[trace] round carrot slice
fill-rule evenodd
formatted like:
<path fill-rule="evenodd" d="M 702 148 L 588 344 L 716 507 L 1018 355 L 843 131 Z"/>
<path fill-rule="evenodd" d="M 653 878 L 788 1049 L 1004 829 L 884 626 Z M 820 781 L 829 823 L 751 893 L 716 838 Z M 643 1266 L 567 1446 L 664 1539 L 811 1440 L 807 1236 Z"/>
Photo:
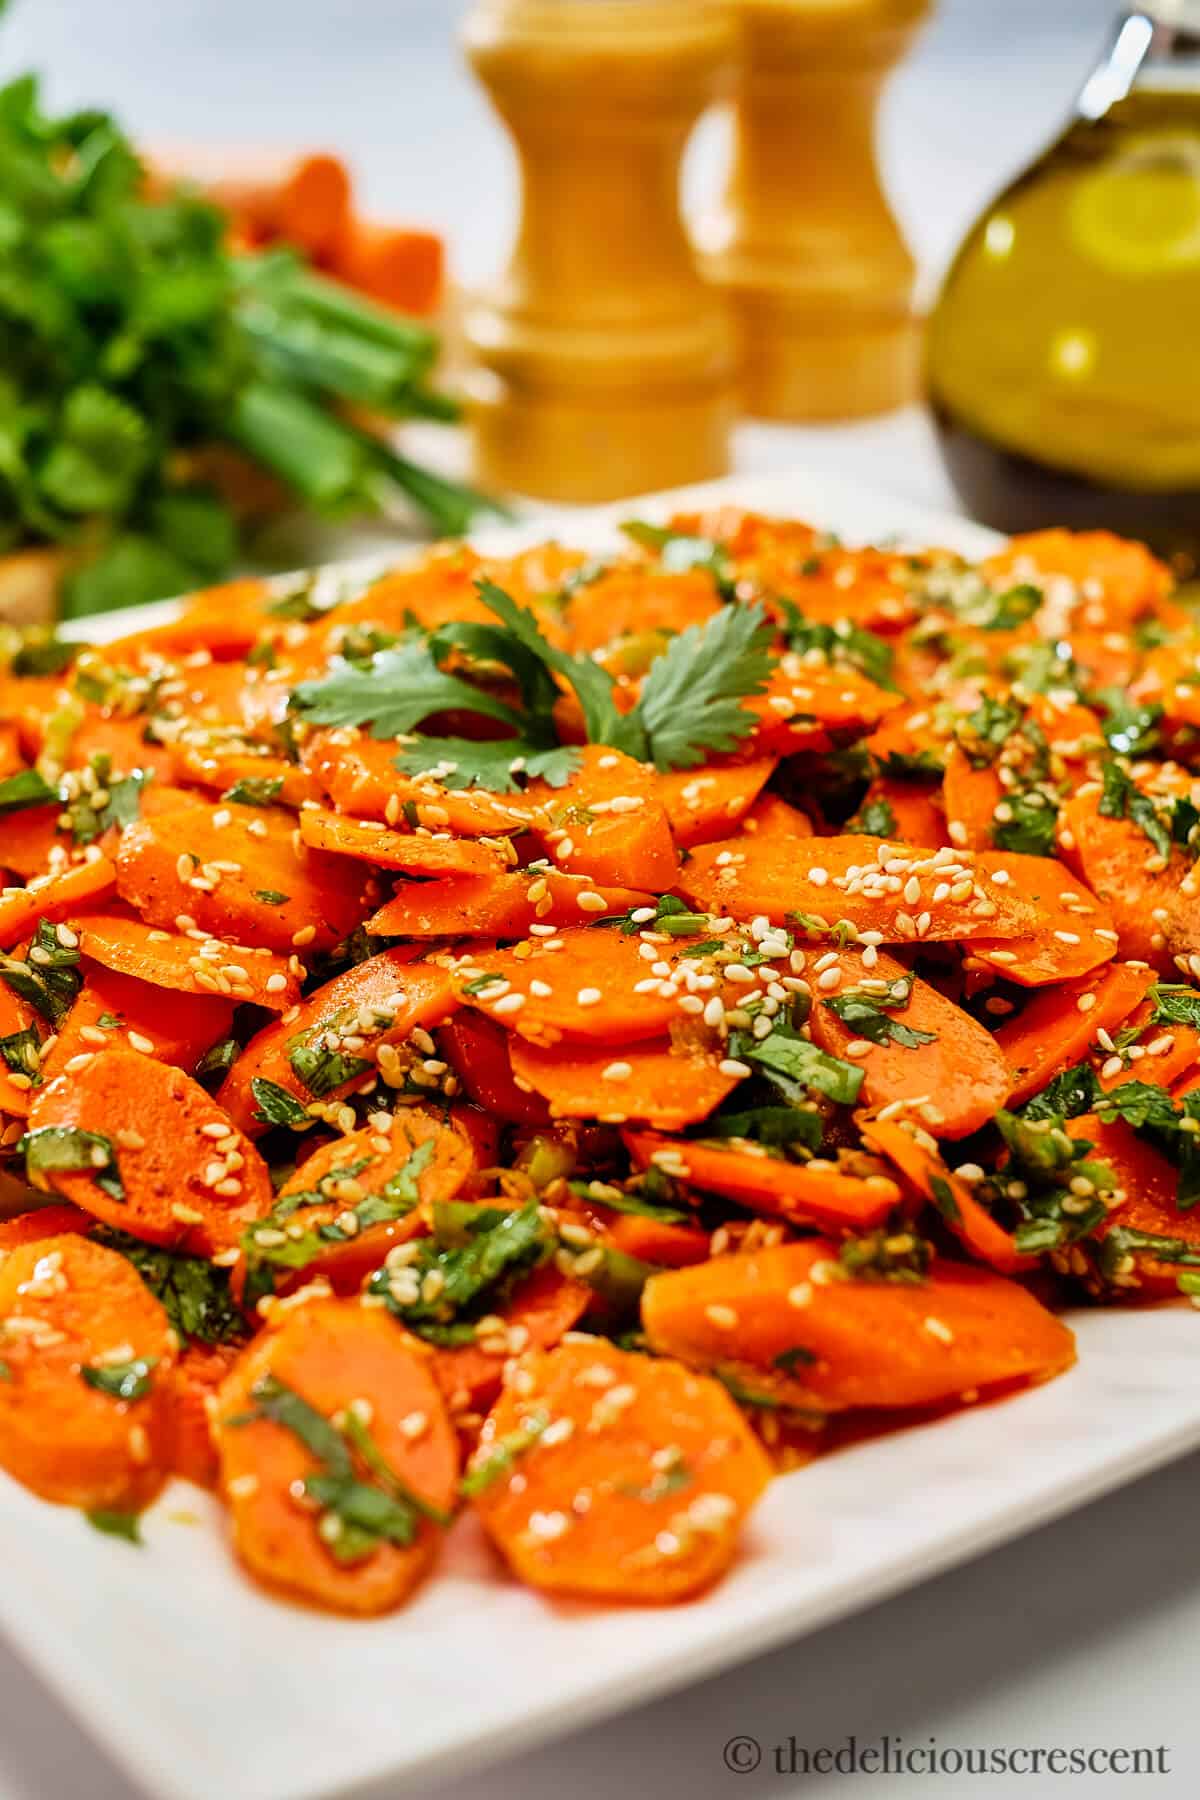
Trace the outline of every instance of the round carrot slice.
<path fill-rule="evenodd" d="M 561 1593 L 649 1603 L 677 1601 L 709 1587 L 734 1560 L 740 1526 L 771 1478 L 766 1454 L 722 1386 L 671 1362 L 622 1351 L 601 1338 L 577 1337 L 550 1350 L 522 1356 L 486 1422 L 465 1483 L 485 1528 L 516 1574 L 531 1585 Z"/>
<path fill-rule="evenodd" d="M 245 1226 L 271 1209 L 271 1180 L 263 1160 L 204 1089 L 181 1071 L 131 1049 L 105 1048 L 74 1062 L 68 1071 L 34 1094 L 26 1140 L 27 1170 L 33 1185 L 52 1189 L 100 1219 L 147 1241 L 207 1257 L 236 1245 Z"/>
<path fill-rule="evenodd" d="M 70 1231 L 10 1249 L 0 1268 L 0 1465 L 48 1501 L 91 1509 L 135 1511 L 147 1504 L 161 1484 L 169 1447 L 169 1391 L 176 1341 L 164 1311 L 125 1258 Z"/>
<path fill-rule="evenodd" d="M 900 1190 L 893 1181 L 878 1173 L 862 1176 L 845 1173 L 833 1163 L 819 1158 L 808 1164 L 789 1162 L 753 1142 L 720 1147 L 648 1133 L 627 1133 L 626 1141 L 636 1164 L 643 1169 L 655 1164 L 678 1180 L 705 1191 L 721 1194 L 752 1210 L 828 1227 L 864 1229 L 881 1223 L 900 1200 Z"/>
<path fill-rule="evenodd" d="M 552 1118 L 593 1118 L 616 1124 L 636 1119 L 665 1131 L 677 1130 L 706 1118 L 737 1085 L 742 1076 L 723 1072 L 714 1057 L 674 1046 L 666 1039 L 590 1049 L 578 1044 L 562 1043 L 548 1049 L 514 1038 L 510 1045 L 511 1066 L 517 1082 L 548 1099 Z"/>
<path fill-rule="evenodd" d="M 567 928 L 551 938 L 534 941 L 526 957 L 502 949 L 471 954 L 455 975 L 458 998 L 527 1040 L 549 1046 L 565 1038 L 618 1044 L 661 1035 L 674 1020 L 681 1018 L 675 990 L 662 975 L 658 954 L 652 963 L 641 955 L 641 940 L 615 930 Z"/>
<path fill-rule="evenodd" d="M 320 1608 L 362 1615 L 391 1611 L 403 1602 L 432 1564 L 456 1494 L 458 1445 L 425 1356 L 385 1313 L 345 1301 L 310 1301 L 258 1338 L 243 1355 L 220 1390 L 216 1430 L 222 1494 L 229 1504 L 235 1550 L 253 1575 L 268 1585 Z"/>
<path fill-rule="evenodd" d="M 452 876 L 441 880 L 402 882 L 388 902 L 366 922 L 368 930 L 379 935 L 417 938 L 474 936 L 504 939 L 522 937 L 535 925 L 570 925 L 607 916 L 617 916 L 633 908 L 655 903 L 655 896 L 643 890 L 597 885 L 585 876 L 563 874 L 546 866 L 535 866 L 525 870 L 481 876 Z"/>
<path fill-rule="evenodd" d="M 295 847 L 291 817 L 276 809 L 222 802 L 215 807 L 198 802 L 173 812 L 142 819 L 125 829 L 117 854 L 117 886 L 122 898 L 151 925 L 185 931 L 180 919 L 214 936 L 262 946 L 286 955 L 294 949 L 328 948 L 352 930 L 371 903 L 370 888 L 352 863 Z"/>
<path fill-rule="evenodd" d="M 812 1239 L 762 1250 L 718 1257 L 703 1265 L 653 1276 L 643 1292 L 643 1325 L 651 1348 L 704 1369 L 717 1369 L 769 1403 L 831 1412 L 853 1407 L 915 1407 L 950 1401 L 971 1390 L 1045 1379 L 1069 1367 L 1075 1356 L 1073 1333 L 1018 1284 L 972 1266 L 934 1262 L 924 1279 L 908 1282 L 854 1278 L 841 1269 L 834 1244 Z"/>
<path fill-rule="evenodd" d="M 446 875 L 488 875 L 505 872 L 508 862 L 498 851 L 480 842 L 432 835 L 427 832 L 398 832 L 380 828 L 378 824 L 311 807 L 300 811 L 299 822 L 300 836 L 309 847 L 365 862 L 380 868 L 394 869 L 419 876 L 438 877 Z"/>
<path fill-rule="evenodd" d="M 116 907 L 104 913 L 79 913 L 70 920 L 84 955 L 113 971 L 161 989 L 255 1004 L 279 1013 L 293 1006 L 299 997 L 299 979 L 289 960 L 261 946 L 236 943 L 195 932 L 189 935 L 161 930 Z"/>
<path fill-rule="evenodd" d="M 88 969 L 85 981 L 41 1064 L 42 1079 L 48 1082 L 63 1074 L 76 1057 L 110 1047 L 128 1047 L 192 1073 L 204 1052 L 226 1036 L 233 1019 L 234 1001 L 183 991 L 165 1006 L 162 989 L 98 965 Z"/>

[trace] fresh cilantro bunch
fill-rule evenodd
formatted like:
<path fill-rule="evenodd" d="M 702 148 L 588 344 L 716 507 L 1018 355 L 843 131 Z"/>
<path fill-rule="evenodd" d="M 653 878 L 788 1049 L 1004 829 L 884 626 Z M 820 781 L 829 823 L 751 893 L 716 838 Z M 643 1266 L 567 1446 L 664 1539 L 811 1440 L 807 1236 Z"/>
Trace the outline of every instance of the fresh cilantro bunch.
<path fill-rule="evenodd" d="M 411 775 L 432 772 L 448 787 L 480 786 L 494 792 L 513 792 L 535 775 L 562 787 L 578 763 L 578 751 L 560 740 L 554 709 L 565 687 L 575 695 L 589 743 L 608 745 L 663 770 L 694 767 L 710 754 L 732 751 L 754 727 L 755 716 L 741 701 L 764 690 L 771 666 L 773 630 L 761 606 L 733 603 L 678 634 L 652 663 L 635 706 L 624 713 L 616 707 L 613 676 L 592 658 L 569 653 L 548 641 L 534 614 L 489 580 L 475 585 L 499 624 L 460 622 L 428 633 L 415 626 L 395 643 L 362 659 L 345 658 L 328 676 L 300 685 L 292 695 L 292 708 L 314 725 L 369 728 L 377 739 L 409 738 L 433 715 L 466 712 L 506 728 L 508 735 L 484 740 L 419 736 L 397 756 L 397 766 Z M 497 673 L 503 678 L 503 693 L 488 679 Z"/>
<path fill-rule="evenodd" d="M 171 594 L 223 576 L 237 556 L 239 531 L 233 508 L 221 494 L 188 475 L 198 453 L 225 444 L 271 473 L 307 505 L 332 514 L 381 510 L 401 489 L 443 532 L 461 532 L 483 500 L 414 466 L 344 415 L 343 401 L 385 416 L 448 417 L 453 408 L 425 385 L 438 347 L 433 334 L 313 274 L 290 252 L 245 257 L 225 254 L 223 213 L 183 190 L 150 199 L 137 156 L 113 117 L 89 109 L 53 119 L 41 110 L 35 78 L 27 75 L 0 89 L 0 551 L 34 543 L 61 545 L 68 554 L 62 608 L 71 617 Z"/>

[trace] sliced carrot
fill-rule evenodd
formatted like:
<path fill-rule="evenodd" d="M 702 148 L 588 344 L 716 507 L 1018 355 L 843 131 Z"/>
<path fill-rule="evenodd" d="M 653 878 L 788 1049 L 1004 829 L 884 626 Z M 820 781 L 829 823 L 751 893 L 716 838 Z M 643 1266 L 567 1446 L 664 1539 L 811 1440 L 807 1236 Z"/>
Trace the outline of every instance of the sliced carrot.
<path fill-rule="evenodd" d="M 236 1245 L 245 1226 L 271 1209 L 271 1182 L 265 1164 L 209 1095 L 183 1072 L 129 1048 L 105 1048 L 36 1092 L 30 1111 L 27 1168 L 35 1186 L 49 1187 L 100 1219 L 147 1241 L 207 1257 Z"/>
<path fill-rule="evenodd" d="M 124 831 L 116 860 L 116 881 L 121 897 L 151 925 L 177 928 L 181 916 L 215 936 L 261 945 L 286 955 L 294 948 L 329 948 L 354 928 L 370 900 L 370 889 L 352 863 L 295 847 L 291 819 L 274 809 L 228 803 L 214 807 L 197 802 L 177 811 L 136 822 Z"/>
<path fill-rule="evenodd" d="M 548 1049 L 514 1038 L 509 1048 L 514 1078 L 548 1100 L 552 1117 L 580 1117 L 620 1123 L 633 1118 L 668 1132 L 705 1119 L 736 1086 L 741 1076 L 722 1073 L 715 1057 L 661 1040 L 590 1049 L 581 1044 L 560 1044 Z"/>
<path fill-rule="evenodd" d="M 83 984 L 50 1049 L 42 1056 L 41 1075 L 45 1082 L 64 1074 L 77 1056 L 90 1055 L 108 1046 L 130 1047 L 191 1074 L 203 1053 L 227 1035 L 233 1018 L 234 1000 L 193 992 L 178 992 L 166 1006 L 161 988 L 97 965 L 87 970 Z"/>
<path fill-rule="evenodd" d="M 504 872 L 508 865 L 507 859 L 495 850 L 479 842 L 413 832 L 403 833 L 380 828 L 376 823 L 361 821 L 321 809 L 307 808 L 298 816 L 301 839 L 311 848 L 420 876 L 438 877 L 448 875 L 490 875 Z"/>
<path fill-rule="evenodd" d="M 91 1215 L 71 1205 L 51 1203 L 34 1207 L 14 1217 L 0 1221 L 0 1252 L 6 1252 L 25 1245 L 39 1243 L 47 1238 L 56 1237 L 69 1232 L 87 1233 L 95 1223 Z"/>
<path fill-rule="evenodd" d="M 172 747 L 146 741 L 143 722 L 139 719 L 107 714 L 98 708 L 90 708 L 72 736 L 65 767 L 79 769 L 86 768 L 97 757 L 109 758 L 113 778 L 125 777 L 137 770 L 153 773 L 158 780 L 169 783 L 176 779 L 178 760 Z"/>
<path fill-rule="evenodd" d="M 651 563 L 623 562 L 598 575 L 597 579 L 575 589 L 568 598 L 565 615 L 571 648 L 592 654 L 631 638 L 640 640 L 655 634 L 678 634 L 693 625 L 700 625 L 720 610 L 721 603 L 711 575 L 701 570 L 669 572 Z"/>
<path fill-rule="evenodd" d="M 971 944 L 971 957 L 1021 986 L 1040 986 L 1086 974 L 1114 958 L 1119 943 L 1113 916 L 1103 902 L 1054 858 L 992 852 L 977 855 L 974 866 L 986 880 L 1004 882 L 1036 910 L 1037 927 L 1027 936 L 1014 938 L 1005 934 L 998 943 L 982 938 Z"/>
<path fill-rule="evenodd" d="M 589 877 L 562 874 L 548 867 L 535 867 L 528 870 L 488 876 L 460 876 L 442 880 L 400 883 L 391 898 L 367 922 L 368 930 L 378 935 L 418 938 L 473 936 L 501 938 L 522 937 L 533 925 L 572 925 L 582 920 L 617 915 L 643 905 L 654 905 L 656 896 L 646 890 L 597 886 Z"/>
<path fill-rule="evenodd" d="M 1108 1057 L 1098 1052 L 1101 1086 L 1107 1091 L 1131 1081 L 1147 1080 L 1169 1088 L 1187 1074 L 1200 1058 L 1200 1030 L 1186 1023 L 1160 1024 L 1155 1022 L 1156 1005 L 1148 996 L 1137 1007 L 1128 1018 L 1126 1029 L 1130 1035 L 1129 1045 L 1122 1059 L 1124 1066 L 1113 1074 L 1104 1072 Z M 1130 1056 L 1129 1049 L 1135 1049 L 1137 1054 Z"/>
<path fill-rule="evenodd" d="M 520 1579 L 547 1590 L 600 1598 L 660 1603 L 683 1599 L 713 1584 L 734 1558 L 740 1525 L 771 1478 L 768 1458 L 722 1386 L 673 1363 L 621 1351 L 602 1339 L 579 1339 L 523 1356 L 485 1425 L 468 1479 L 483 1526 Z"/>
<path fill-rule="evenodd" d="M 44 1499 L 89 1509 L 134 1512 L 148 1503 L 161 1484 L 170 1447 L 169 1399 L 175 1340 L 164 1311 L 126 1259 L 72 1231 L 11 1249 L 0 1267 L 0 1355 L 5 1373 L 0 1385 L 0 1466 Z M 118 1390 L 124 1377 L 134 1391 L 125 1399 Z"/>
<path fill-rule="evenodd" d="M 116 886 L 116 869 L 107 857 L 98 852 L 94 857 L 70 866 L 58 873 L 33 878 L 26 887 L 6 890 L 0 895 L 0 947 L 9 948 L 31 932 L 40 918 L 59 921 L 109 895 Z"/>
<path fill-rule="evenodd" d="M 438 1046 L 456 1075 L 466 1096 L 489 1114 L 506 1123 L 541 1125 L 550 1120 L 546 1102 L 538 1095 L 523 1090 L 515 1083 L 509 1056 L 509 1034 L 477 1011 L 465 1008 L 443 1023 L 438 1032 Z"/>
<path fill-rule="evenodd" d="M 655 771 L 633 758 L 601 745 L 587 745 L 580 751 L 580 765 L 564 788 L 551 789 L 542 781 L 531 782 L 524 798 L 539 809 L 530 827 L 545 851 L 564 872 L 584 875 L 594 882 L 663 891 L 673 882 L 678 864 L 668 816 L 660 798 Z"/>
<path fill-rule="evenodd" d="M 464 1430 L 473 1416 L 489 1409 L 500 1391 L 506 1362 L 516 1351 L 551 1349 L 578 1322 L 593 1300 L 593 1291 L 587 1285 L 563 1275 L 551 1262 L 541 1265 L 516 1285 L 501 1315 L 486 1320 L 487 1330 L 478 1332 L 475 1343 L 435 1349 L 431 1368 L 456 1424 Z"/>
<path fill-rule="evenodd" d="M 884 941 L 902 942 L 1015 937 L 1035 930 L 1039 915 L 1013 884 L 998 886 L 969 853 L 948 849 L 916 854 L 902 845 L 864 834 L 797 841 L 785 858 L 773 843 L 748 836 L 738 843 L 697 847 L 677 878 L 676 888 L 686 899 L 715 913 L 748 920 L 762 914 L 781 924 L 796 914 L 832 925 L 845 920 L 860 930 L 880 932 Z"/>
<path fill-rule="evenodd" d="M 658 1161 L 672 1176 L 691 1186 L 729 1198 L 753 1211 L 830 1228 L 863 1229 L 882 1223 L 901 1198 L 897 1184 L 879 1173 L 862 1177 L 843 1173 L 836 1164 L 819 1158 L 807 1164 L 791 1162 L 769 1153 L 760 1145 L 744 1141 L 720 1147 L 688 1140 L 677 1140 L 651 1133 L 626 1133 L 626 1142 L 637 1166 L 645 1169 Z"/>
<path fill-rule="evenodd" d="M 1174 847 L 1164 867 L 1138 824 L 1129 819 L 1105 816 L 1100 810 L 1101 790 L 1091 784 L 1067 800 L 1059 816 L 1059 842 L 1063 857 L 1111 912 L 1122 956 L 1145 961 L 1165 974 L 1173 971 L 1176 956 L 1189 957 L 1200 938 L 1200 901 L 1183 884 L 1192 866 L 1183 848 Z"/>
<path fill-rule="evenodd" d="M 234 1345 L 193 1342 L 184 1346 L 173 1371 L 171 1398 L 171 1430 L 170 1473 L 210 1490 L 217 1484 L 218 1460 L 211 1427 L 210 1414 L 222 1384 L 229 1374 L 239 1352 Z"/>
<path fill-rule="evenodd" d="M 992 582 L 1010 579 L 1041 582 L 1058 577 L 1076 585 L 1080 592 L 1078 604 L 1084 623 L 1094 628 L 1117 629 L 1129 626 L 1140 613 L 1167 597 L 1172 584 L 1169 570 L 1142 545 L 1105 531 L 1075 532 L 1053 528 L 1014 537 L 1006 548 L 982 564 L 981 573 Z"/>
<path fill-rule="evenodd" d="M 62 809 L 56 800 L 49 805 L 26 808 L 0 818 L 0 867 L 17 875 L 25 882 L 33 876 L 47 872 L 52 850 L 64 843 L 58 824 Z"/>
<path fill-rule="evenodd" d="M 933 1204 L 969 1252 L 1002 1274 L 1016 1274 L 1036 1267 L 1038 1258 L 1019 1252 L 1011 1234 L 998 1224 L 975 1197 L 968 1182 L 948 1168 L 934 1151 L 924 1146 L 905 1124 L 893 1119 L 862 1118 L 859 1122 L 864 1142 L 887 1159 L 924 1199 Z"/>
<path fill-rule="evenodd" d="M 33 1041 L 26 1039 L 19 1045 L 8 1046 L 16 1055 L 16 1067 L 10 1067 L 8 1058 L 0 1059 L 0 1113 L 22 1119 L 28 1113 L 33 1082 L 41 1073 L 41 1045 L 45 1028 L 40 1024 L 32 1008 L 4 982 L 0 980 L 0 1038 L 11 1039 L 32 1031 Z"/>
<path fill-rule="evenodd" d="M 279 1189 L 274 1216 L 251 1229 L 243 1255 L 243 1267 L 256 1269 L 252 1299 L 263 1293 L 285 1294 L 317 1277 L 324 1277 L 338 1294 L 355 1294 L 366 1276 L 381 1265 L 392 1247 L 428 1230 L 424 1217 L 433 1203 L 456 1197 L 479 1167 L 470 1138 L 451 1112 L 443 1122 L 429 1108 L 398 1108 L 385 1130 L 382 1119 L 319 1147 Z M 373 1218 L 372 1197 L 392 1203 L 391 1217 Z M 235 1293 L 242 1289 L 240 1271 L 234 1270 Z"/>
<path fill-rule="evenodd" d="M 1098 1234 L 1101 1244 L 1110 1231 L 1123 1229 L 1180 1242 L 1200 1258 L 1200 1217 L 1195 1210 L 1180 1210 L 1176 1203 L 1178 1172 L 1167 1158 L 1120 1119 L 1105 1124 L 1088 1113 L 1065 1122 L 1069 1136 L 1088 1141 L 1093 1147 L 1089 1155 L 1113 1169 L 1123 1196 Z M 1089 1284 L 1104 1292 L 1107 1298 L 1150 1299 L 1175 1298 L 1179 1265 L 1143 1249 L 1130 1250 L 1111 1276 L 1099 1277 L 1092 1241 L 1076 1246 L 1093 1270 Z"/>
<path fill-rule="evenodd" d="M 549 1045 L 564 1039 L 621 1043 L 662 1035 L 681 1012 L 669 983 L 655 979 L 638 938 L 614 929 L 565 928 L 550 939 L 535 940 L 524 957 L 508 950 L 474 951 L 460 963 L 455 980 L 457 997 L 531 1042 Z"/>
<path fill-rule="evenodd" d="M 223 1000 L 250 1002 L 272 1011 L 285 1011 L 299 999 L 299 979 L 289 960 L 260 946 L 234 943 L 200 934 L 198 927 L 194 935 L 165 931 L 145 924 L 133 914 L 113 905 L 105 912 L 73 914 L 71 924 L 85 956 L 110 970 L 156 988 Z"/>
<path fill-rule="evenodd" d="M 902 705 L 902 696 L 881 687 L 855 669 L 830 666 L 809 667 L 796 658 L 784 657 L 774 668 L 764 692 L 745 701 L 743 706 L 760 720 L 752 739 L 755 751 L 787 755 L 802 751 L 825 751 L 844 741 L 874 731 L 887 714 Z"/>
<path fill-rule="evenodd" d="M 879 775 L 870 782 L 855 821 L 864 821 L 873 816 L 873 809 L 886 809 L 889 832 L 906 845 L 937 848 L 950 844 L 945 809 L 941 806 L 937 792 L 918 782 L 901 780 Z"/>
<path fill-rule="evenodd" d="M 519 794 L 500 796 L 475 788 L 450 790 L 429 777 L 406 776 L 396 769 L 397 744 L 377 741 L 362 733 L 316 731 L 303 743 L 302 762 L 338 810 L 353 816 L 399 825 L 411 811 L 419 827 L 434 831 L 448 830 L 459 836 L 499 836 L 527 828 L 539 809 Z"/>
<path fill-rule="evenodd" d="M 1125 963 L 1114 963 L 1099 972 L 1036 993 L 1022 1012 L 995 1032 L 995 1046 L 1008 1063 L 1012 1083 L 1004 1104 L 1014 1108 L 1041 1090 L 1057 1073 L 1082 1061 L 1101 1030 L 1113 1031 L 1129 1017 L 1155 978 L 1150 970 Z"/>
<path fill-rule="evenodd" d="M 873 1108 L 899 1100 L 914 1104 L 922 1100 L 940 1116 L 934 1124 L 932 1110 L 922 1114 L 935 1136 L 962 1138 L 986 1124 L 1004 1102 L 1009 1085 L 1009 1069 L 991 1034 L 953 1001 L 890 957 L 877 953 L 869 968 L 858 951 L 840 951 L 836 965 L 842 978 L 834 992 L 815 999 L 809 1022 L 813 1040 L 824 1050 L 843 1058 L 853 1046 L 853 1059 L 863 1071 L 862 1101 Z M 884 1040 L 876 1043 L 860 1027 L 841 1018 L 834 1008 L 852 996 L 880 1009 L 871 1029 L 882 1023 Z M 907 1003 L 898 1007 L 880 1006 L 889 999 L 890 995 L 908 993 Z M 926 1035 L 930 1041 L 906 1043 L 901 1040 L 907 1031 Z M 901 1037 L 889 1035 L 893 1022 Z"/>
<path fill-rule="evenodd" d="M 214 657 L 241 657 L 252 647 L 271 591 L 267 582 L 259 578 L 243 578 L 193 593 L 179 616 L 160 625 L 147 627 L 110 642 L 102 648 L 106 660 L 117 665 L 150 657 L 169 660 L 207 649 Z"/>
<path fill-rule="evenodd" d="M 638 1261 L 664 1267 L 682 1267 L 706 1260 L 711 1252 L 712 1234 L 700 1225 L 689 1222 L 676 1222 L 615 1210 L 590 1197 L 576 1202 L 577 1212 L 582 1214 L 601 1242 Z"/>
<path fill-rule="evenodd" d="M 353 218 L 346 223 L 329 253 L 338 277 L 376 301 L 415 317 L 434 313 L 442 299 L 445 257 L 442 239 L 431 231 L 375 224 Z"/>
<path fill-rule="evenodd" d="M 760 843 L 786 844 L 797 838 L 809 838 L 813 836 L 813 825 L 809 816 L 772 793 L 761 794 L 742 822 L 740 835 L 752 836 Z"/>
<path fill-rule="evenodd" d="M 832 1412 L 854 1407 L 908 1408 L 942 1403 L 1004 1385 L 1042 1381 L 1069 1368 L 1076 1355 L 1071 1331 L 1018 1284 L 971 1266 L 936 1260 L 923 1280 L 909 1283 L 844 1275 L 835 1244 L 812 1239 L 757 1251 L 716 1258 L 702 1266 L 653 1276 L 643 1292 L 643 1325 L 651 1348 L 701 1368 L 721 1370 L 750 1392 L 778 1405 Z"/>
<path fill-rule="evenodd" d="M 952 841 L 973 850 L 984 850 L 993 847 L 996 807 L 1004 800 L 1006 792 L 994 765 L 976 767 L 958 745 L 951 745 L 947 751 L 942 791 L 947 823 L 952 827 Z"/>
<path fill-rule="evenodd" d="M 216 789 L 223 793 L 244 782 L 273 784 L 273 800 L 283 807 L 298 808 L 320 797 L 316 784 L 306 769 L 281 757 L 253 754 L 246 750 L 231 750 L 217 742 L 212 745 L 179 745 L 178 753 L 180 779 L 208 789 Z"/>
<path fill-rule="evenodd" d="M 222 1084 L 216 1099 L 239 1129 L 256 1136 L 266 1125 L 253 1089 L 256 1080 L 270 1083 L 305 1106 L 317 1100 L 328 1103 L 374 1079 L 382 1048 L 388 1067 L 393 1066 L 384 1047 L 402 1044 L 416 1028 L 437 1026 L 456 1006 L 449 974 L 437 965 L 413 962 L 411 949 L 392 949 L 364 961 L 318 989 L 283 1019 L 272 1022 L 252 1038 Z M 341 1060 L 320 1062 L 323 1048 L 349 1034 L 353 1045 L 329 1054 Z"/>
<path fill-rule="evenodd" d="M 711 764 L 699 769 L 659 773 L 656 784 L 657 795 L 666 812 L 676 844 L 685 848 L 727 837 L 749 812 L 778 764 L 775 758 L 761 758 L 741 763 Z"/>
<path fill-rule="evenodd" d="M 315 1300 L 287 1314 L 280 1326 L 261 1335 L 241 1357 L 220 1391 L 216 1431 L 222 1493 L 230 1509 L 234 1547 L 251 1574 L 271 1587 L 325 1609 L 363 1615 L 391 1611 L 404 1601 L 436 1559 L 441 1532 L 426 1512 L 446 1515 L 455 1503 L 459 1450 L 426 1357 L 385 1312 L 338 1300 Z M 300 1401 L 304 1417 L 340 1437 L 342 1449 L 320 1455 L 270 1409 L 279 1392 Z M 352 1520 L 364 1516 L 350 1484 L 356 1481 L 371 1488 L 372 1518 L 386 1516 L 391 1534 L 352 1535 Z M 316 1479 L 318 1499 L 297 1502 L 296 1491 Z M 340 1431 L 329 1423 L 352 1414 Z"/>

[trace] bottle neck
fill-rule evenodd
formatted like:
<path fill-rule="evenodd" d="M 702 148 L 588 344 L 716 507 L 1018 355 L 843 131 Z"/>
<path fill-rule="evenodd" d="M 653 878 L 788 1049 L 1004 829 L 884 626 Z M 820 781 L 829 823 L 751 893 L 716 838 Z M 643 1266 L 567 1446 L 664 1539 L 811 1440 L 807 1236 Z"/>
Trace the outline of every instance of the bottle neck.
<path fill-rule="evenodd" d="M 1158 0 L 1123 14 L 1117 19 L 1106 53 L 1081 90 L 1076 109 L 1079 116 L 1094 122 L 1136 89 L 1200 89 L 1200 3 L 1196 0 Z"/>

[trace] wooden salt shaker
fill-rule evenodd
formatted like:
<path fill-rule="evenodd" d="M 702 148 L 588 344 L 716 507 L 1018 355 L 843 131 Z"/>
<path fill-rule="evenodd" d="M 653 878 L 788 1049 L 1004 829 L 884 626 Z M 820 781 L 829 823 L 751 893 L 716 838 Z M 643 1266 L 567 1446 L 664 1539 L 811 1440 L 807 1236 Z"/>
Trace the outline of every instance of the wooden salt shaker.
<path fill-rule="evenodd" d="M 742 386 L 747 409 L 758 417 L 791 420 L 839 418 L 885 411 L 915 397 L 918 385 L 918 327 L 912 304 L 914 266 L 879 184 L 874 148 L 877 107 L 885 77 L 906 51 L 931 0 L 733 0 L 741 31 L 741 61 L 734 113 L 734 160 L 722 208 L 704 231 L 707 272 L 732 303 L 742 346 Z"/>
<path fill-rule="evenodd" d="M 512 261 L 497 287 L 468 304 L 463 327 L 473 370 L 468 379 L 468 411 L 473 429 L 477 478 L 485 485 L 563 502 L 594 502 L 724 474 L 735 407 L 733 337 L 723 299 L 702 278 L 680 213 L 679 186 L 681 156 L 696 120 L 731 83 L 735 38 L 727 0 L 478 0 L 465 25 L 465 50 L 518 148 L 523 213 Z"/>

